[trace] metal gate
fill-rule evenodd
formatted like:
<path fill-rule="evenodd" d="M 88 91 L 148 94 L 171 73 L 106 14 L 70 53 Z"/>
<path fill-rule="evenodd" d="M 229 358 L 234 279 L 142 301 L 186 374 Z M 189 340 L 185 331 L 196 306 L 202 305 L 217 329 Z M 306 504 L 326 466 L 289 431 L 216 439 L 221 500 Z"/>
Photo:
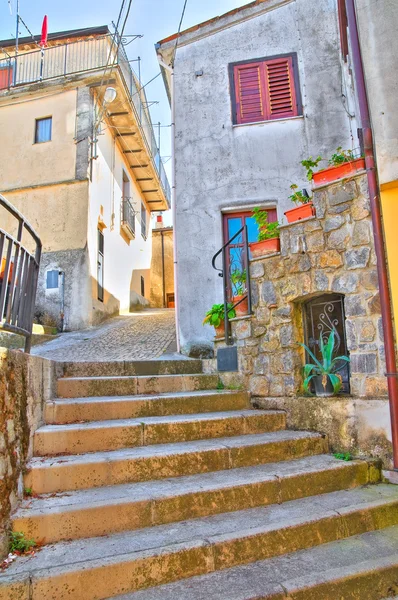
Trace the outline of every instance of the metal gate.
<path fill-rule="evenodd" d="M 312 299 L 304 305 L 304 320 L 305 342 L 319 360 L 321 358 L 319 342 L 321 335 L 325 344 L 332 330 L 335 332 L 335 347 L 334 352 L 336 356 L 344 355 L 348 355 L 345 323 L 344 300 L 344 296 L 339 294 L 328 294 Z M 343 384 L 342 391 L 346 393 L 350 392 L 350 380 L 349 364 L 342 361 L 340 373 L 342 377 Z M 307 354 L 307 362 L 313 362 Z"/>

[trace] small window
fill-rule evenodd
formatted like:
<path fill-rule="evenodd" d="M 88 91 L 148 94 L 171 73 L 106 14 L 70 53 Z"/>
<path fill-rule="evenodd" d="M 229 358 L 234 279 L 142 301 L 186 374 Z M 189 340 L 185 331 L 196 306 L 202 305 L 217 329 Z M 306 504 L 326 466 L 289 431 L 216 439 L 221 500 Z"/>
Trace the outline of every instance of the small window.
<path fill-rule="evenodd" d="M 144 203 L 141 203 L 141 234 L 142 236 L 146 241 L 147 237 L 147 212 Z"/>
<path fill-rule="evenodd" d="M 233 64 L 230 66 L 233 112 L 233 120 L 235 124 L 244 124 L 293 117 L 302 114 L 296 64 L 296 54 L 267 59 L 261 59 L 256 61 Z"/>
<path fill-rule="evenodd" d="M 56 270 L 50 270 L 52 271 L 47 271 L 47 275 L 46 286 L 47 289 L 58 289 L 59 285 L 58 280 L 59 282 L 59 272 Z"/>
<path fill-rule="evenodd" d="M 51 141 L 52 137 L 52 117 L 46 117 L 48 118 L 36 119 L 35 134 L 35 143 L 41 143 Z"/>
<path fill-rule="evenodd" d="M 145 280 L 143 276 L 141 276 L 141 296 L 144 297 L 145 297 Z"/>

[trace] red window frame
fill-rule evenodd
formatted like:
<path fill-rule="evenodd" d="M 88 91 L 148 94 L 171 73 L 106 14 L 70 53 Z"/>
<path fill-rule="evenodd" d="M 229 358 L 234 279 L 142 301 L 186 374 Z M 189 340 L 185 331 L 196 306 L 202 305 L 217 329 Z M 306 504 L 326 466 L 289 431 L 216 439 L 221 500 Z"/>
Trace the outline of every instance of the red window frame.
<path fill-rule="evenodd" d="M 231 94 L 232 100 L 233 120 L 234 124 L 243 124 L 268 121 L 277 119 L 294 117 L 302 114 L 302 108 L 297 65 L 297 54 L 283 55 L 230 64 Z"/>

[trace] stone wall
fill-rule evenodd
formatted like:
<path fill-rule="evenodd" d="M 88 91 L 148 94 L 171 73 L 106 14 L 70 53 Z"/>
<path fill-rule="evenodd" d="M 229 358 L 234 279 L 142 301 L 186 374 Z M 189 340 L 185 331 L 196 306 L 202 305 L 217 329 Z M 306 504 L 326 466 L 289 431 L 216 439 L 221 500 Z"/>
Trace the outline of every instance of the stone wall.
<path fill-rule="evenodd" d="M 10 514 L 23 494 L 23 475 L 25 466 L 33 451 L 33 434 L 42 421 L 42 410 L 45 402 L 54 395 L 54 363 L 45 359 L 25 354 L 19 351 L 9 351 L 0 347 L 0 558 L 8 552 L 8 538 L 7 534 Z"/>
<path fill-rule="evenodd" d="M 281 252 L 251 261 L 253 316 L 234 320 L 231 325 L 238 349 L 241 382 L 251 391 L 254 405 L 267 408 L 281 408 L 287 410 L 289 427 L 300 429 L 312 429 L 328 434 L 332 449 L 348 450 L 382 457 L 385 465 L 389 465 L 391 456 L 391 437 L 385 371 L 383 338 L 375 254 L 366 175 L 362 174 L 350 180 L 325 187 L 313 193 L 316 217 L 281 227 Z M 347 346 L 350 356 L 350 395 L 332 399 L 302 398 L 302 367 L 304 363 L 304 349 L 297 344 L 304 341 L 303 306 L 309 299 L 331 293 L 343 294 L 346 319 Z M 216 342 L 217 347 L 225 342 Z"/>
<path fill-rule="evenodd" d="M 159 308 L 167 307 L 167 294 L 174 294 L 174 270 L 173 239 L 173 230 L 170 226 L 165 228 L 155 229 L 152 230 L 152 249 L 151 272 L 151 290 L 150 294 L 151 306 Z"/>

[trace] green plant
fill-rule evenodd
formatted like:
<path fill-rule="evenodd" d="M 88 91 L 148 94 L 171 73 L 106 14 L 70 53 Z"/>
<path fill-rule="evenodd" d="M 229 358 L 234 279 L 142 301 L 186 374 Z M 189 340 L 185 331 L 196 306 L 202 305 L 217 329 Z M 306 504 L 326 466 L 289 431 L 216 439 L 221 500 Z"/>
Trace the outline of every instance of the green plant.
<path fill-rule="evenodd" d="M 317 376 L 321 376 L 323 386 L 326 387 L 328 377 L 333 387 L 334 394 L 338 394 L 342 386 L 342 378 L 338 371 L 342 369 L 350 360 L 347 356 L 341 356 L 333 357 L 335 342 L 335 333 L 332 329 L 326 344 L 324 343 L 322 333 L 319 340 L 319 345 L 322 358 L 322 363 L 318 360 L 310 349 L 304 344 L 300 344 L 307 352 L 314 361 L 314 364 L 304 364 L 304 380 L 303 385 L 305 393 L 310 393 L 309 385 L 312 379 Z"/>
<path fill-rule="evenodd" d="M 24 496 L 29 497 L 31 497 L 33 493 L 32 490 L 32 488 L 25 488 L 24 491 Z"/>
<path fill-rule="evenodd" d="M 277 221 L 272 223 L 268 222 L 268 213 L 260 208 L 257 207 L 253 209 L 253 217 L 257 225 L 259 230 L 258 237 L 258 241 L 264 241 L 270 239 L 279 238 L 279 224 Z"/>
<path fill-rule="evenodd" d="M 329 165 L 336 166 L 355 160 L 355 158 L 354 154 L 352 150 L 343 150 L 342 147 L 338 147 L 335 153 L 334 153 L 329 161 Z"/>
<path fill-rule="evenodd" d="M 236 269 L 231 273 L 231 282 L 233 286 L 234 295 L 239 296 L 243 295 L 246 290 L 246 285 L 245 287 L 247 277 L 245 268 L 243 271 Z"/>
<path fill-rule="evenodd" d="M 217 390 L 223 390 L 225 389 L 225 385 L 224 384 L 221 380 L 222 379 L 219 379 L 217 385 Z"/>
<path fill-rule="evenodd" d="M 337 459 L 345 461 L 349 461 L 353 460 L 353 456 L 348 452 L 344 453 L 334 453 L 334 457 Z"/>
<path fill-rule="evenodd" d="M 324 159 L 320 156 L 318 156 L 315 160 L 311 155 L 309 158 L 302 161 L 301 162 L 302 166 L 306 167 L 307 173 L 307 178 L 309 182 L 313 179 L 314 169 L 318 167 L 318 164 Z"/>
<path fill-rule="evenodd" d="M 10 553 L 15 554 L 15 553 L 22 554 L 29 552 L 32 548 L 36 546 L 36 543 L 32 540 L 25 539 L 25 535 L 21 532 L 10 532 Z"/>
<path fill-rule="evenodd" d="M 290 187 L 291 191 L 292 189 L 292 193 L 289 197 L 290 200 L 296 204 L 305 204 L 310 203 L 312 199 L 308 196 L 304 195 L 303 191 L 299 190 L 298 191 L 298 186 L 296 184 L 292 184 Z"/>
<path fill-rule="evenodd" d="M 224 304 L 214 304 L 211 309 L 207 312 L 203 321 L 203 325 L 208 324 L 215 327 L 219 327 L 224 320 Z M 227 304 L 228 312 L 228 318 L 230 319 L 235 318 L 236 314 L 235 310 L 232 308 L 232 304 Z"/>

